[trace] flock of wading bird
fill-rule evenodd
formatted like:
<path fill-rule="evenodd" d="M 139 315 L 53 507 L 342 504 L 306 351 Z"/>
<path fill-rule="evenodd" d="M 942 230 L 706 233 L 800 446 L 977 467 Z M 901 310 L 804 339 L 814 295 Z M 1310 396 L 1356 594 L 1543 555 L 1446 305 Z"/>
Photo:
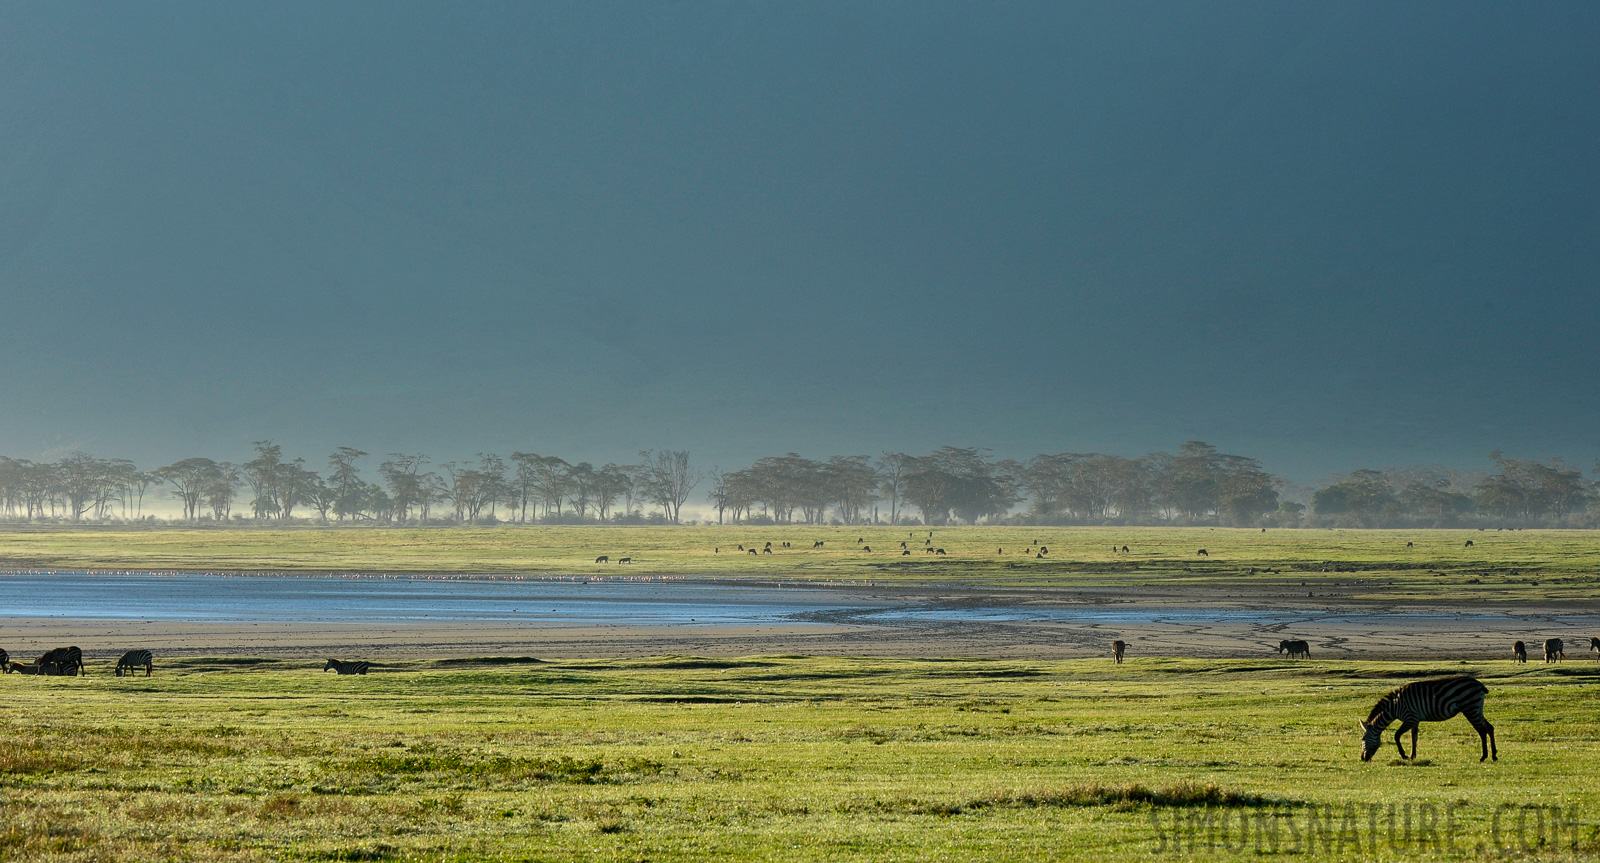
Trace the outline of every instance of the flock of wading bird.
<path fill-rule="evenodd" d="M 1479 734 L 1482 753 L 1480 761 L 1499 758 L 1492 724 L 1483 716 L 1483 704 L 1489 688 L 1471 676 L 1455 676 L 1408 683 L 1382 696 L 1371 710 L 1367 720 L 1358 722 L 1362 735 L 1362 761 L 1370 761 L 1382 745 L 1381 734 L 1395 722 L 1401 723 L 1393 738 L 1401 759 L 1416 759 L 1418 725 L 1422 722 L 1444 721 L 1462 714 Z M 74 676 L 87 673 L 82 652 L 76 645 L 47 651 L 30 664 L 10 661 L 9 653 L 0 648 L 0 668 L 6 673 L 59 676 Z M 125 651 L 114 668 L 118 678 L 143 668 L 147 677 L 153 673 L 153 654 L 147 649 Z M 323 671 L 333 670 L 340 675 L 367 675 L 371 663 L 327 658 Z M 1306 640 L 1282 640 L 1276 650 L 1281 656 L 1310 658 L 1310 646 Z M 1543 642 L 1545 663 L 1564 660 L 1564 640 L 1551 637 Z M 737 551 L 751 555 L 774 554 L 772 541 L 759 548 L 738 543 Z M 1045 560 L 1050 550 L 1036 539 L 1023 553 Z M 1114 662 L 1122 665 L 1128 645 L 1120 639 L 1111 643 Z M 933 531 L 929 531 L 922 548 L 926 554 L 945 555 L 946 550 L 933 544 Z M 1520 640 L 1513 643 L 1513 662 L 1527 663 L 1526 644 Z M 1600 637 L 1590 637 L 1590 649 L 1600 662 Z M 1401 739 L 1409 731 L 1411 738 L 1411 754 L 1407 754 Z M 911 555 L 910 543 L 899 542 L 901 556 Z M 1112 546 L 1113 553 L 1131 553 L 1128 545 Z M 872 550 L 862 537 L 856 542 L 865 553 Z M 611 555 L 599 555 L 595 563 L 610 563 Z M 811 549 L 825 549 L 825 540 L 813 542 Z M 617 563 L 632 563 L 632 556 L 617 557 Z M 794 546 L 785 540 L 777 547 L 788 550 Z M 1195 555 L 1209 557 L 1208 549 L 1200 548 Z M 1474 547 L 1473 540 L 1466 540 L 1465 547 Z M 996 553 L 1005 554 L 1003 546 Z"/>

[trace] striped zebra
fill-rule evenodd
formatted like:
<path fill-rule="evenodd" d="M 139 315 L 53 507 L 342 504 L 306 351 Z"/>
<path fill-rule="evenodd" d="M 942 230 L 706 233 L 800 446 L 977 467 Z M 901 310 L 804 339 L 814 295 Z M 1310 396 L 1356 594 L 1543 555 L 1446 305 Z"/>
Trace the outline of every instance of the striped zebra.
<path fill-rule="evenodd" d="M 34 664 L 37 674 L 68 676 L 75 676 L 84 672 L 85 668 L 81 650 L 75 646 L 52 649 L 38 657 Z"/>
<path fill-rule="evenodd" d="M 1407 758 L 1401 738 L 1409 729 L 1412 739 L 1411 760 L 1416 758 L 1417 732 L 1419 723 L 1425 721 L 1445 721 L 1459 714 L 1463 714 L 1479 734 L 1483 752 L 1480 761 L 1497 757 L 1493 727 L 1483 716 L 1483 702 L 1488 690 L 1486 686 L 1472 677 L 1459 676 L 1413 682 L 1386 694 L 1374 706 L 1368 720 L 1359 724 L 1363 732 L 1362 761 L 1369 761 L 1381 746 L 1381 735 L 1390 724 L 1397 720 L 1402 723 L 1394 738 L 1402 759 Z"/>
<path fill-rule="evenodd" d="M 364 661 L 344 661 L 329 658 L 326 663 L 323 671 L 334 670 L 340 675 L 367 675 L 371 663 Z"/>
<path fill-rule="evenodd" d="M 1597 660 L 1600 660 L 1600 637 L 1591 637 L 1590 643 L 1591 645 L 1591 650 L 1597 654 Z M 0 655 L 3 655 L 3 651 L 0 651 Z"/>
<path fill-rule="evenodd" d="M 131 677 L 140 666 L 146 671 L 146 677 L 151 676 L 153 669 L 153 654 L 148 650 L 137 649 L 128 651 L 118 660 L 115 670 L 116 677 L 123 676 L 124 668 Z"/>
<path fill-rule="evenodd" d="M 1544 641 L 1544 660 L 1546 663 L 1564 660 L 1564 644 L 1561 638 L 1551 638 Z"/>
<path fill-rule="evenodd" d="M 0 648 L 0 672 L 9 674 L 13 671 L 8 652 Z"/>

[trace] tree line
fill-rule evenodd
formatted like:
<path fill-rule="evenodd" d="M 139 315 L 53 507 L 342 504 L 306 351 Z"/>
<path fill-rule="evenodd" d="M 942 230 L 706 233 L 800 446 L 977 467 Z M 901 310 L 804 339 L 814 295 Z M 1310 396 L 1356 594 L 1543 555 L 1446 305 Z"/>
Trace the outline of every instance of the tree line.
<path fill-rule="evenodd" d="M 627 521 L 677 523 L 698 480 L 686 451 L 643 451 L 637 464 L 600 466 L 532 453 L 512 452 L 509 461 L 489 452 L 471 460 L 432 465 L 427 455 L 393 453 L 376 466 L 376 481 L 363 475 L 360 462 L 370 454 L 352 447 L 340 447 L 328 456 L 322 472 L 308 468 L 305 458 L 285 458 L 281 446 L 269 440 L 254 443 L 255 458 L 239 464 L 196 456 L 145 472 L 123 459 L 101 459 L 78 451 L 56 462 L 37 462 L 0 456 L 0 516 L 24 520 L 144 520 L 146 500 L 161 489 L 179 505 L 183 521 L 291 521 L 298 515 L 324 523 L 539 522 Z"/>
<path fill-rule="evenodd" d="M 1145 524 L 1303 527 L 1600 526 L 1600 487 L 1558 459 L 1539 461 L 1490 454 L 1493 470 L 1474 474 L 1440 468 L 1364 469 L 1331 478 L 1313 489 L 1302 489 L 1269 474 L 1251 457 L 1227 454 L 1202 441 L 1186 441 L 1174 453 L 1158 452 L 1132 458 L 1102 453 L 1041 454 L 1025 461 L 993 458 L 980 448 L 943 447 L 922 456 L 898 452 L 811 459 L 795 453 L 761 458 L 743 469 L 696 471 L 687 451 L 641 451 L 638 463 L 594 465 L 526 451 L 434 464 L 426 455 L 391 453 L 371 469 L 368 452 L 339 446 L 317 470 L 269 440 L 254 443 L 253 458 L 238 464 L 195 456 L 145 472 L 126 459 L 102 459 L 78 451 L 52 463 L 0 457 L 0 516 L 12 520 L 145 521 L 150 501 L 163 494 L 176 503 L 183 520 L 400 524 L 473 523 L 679 523 L 694 492 L 700 488 L 718 523 L 821 524 Z"/>

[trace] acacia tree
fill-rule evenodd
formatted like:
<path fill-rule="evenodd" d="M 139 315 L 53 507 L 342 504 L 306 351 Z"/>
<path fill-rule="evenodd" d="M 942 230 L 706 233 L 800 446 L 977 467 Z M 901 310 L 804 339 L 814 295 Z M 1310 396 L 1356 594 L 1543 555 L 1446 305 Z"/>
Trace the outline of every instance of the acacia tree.
<path fill-rule="evenodd" d="M 329 482 L 333 489 L 333 511 L 341 521 L 348 517 L 356 516 L 365 509 L 365 485 L 354 462 L 368 454 L 352 447 L 340 446 L 328 459 L 330 471 Z"/>
<path fill-rule="evenodd" d="M 880 480 L 880 489 L 889 501 L 891 507 L 890 524 L 899 524 L 899 508 L 904 495 L 904 487 L 912 462 L 912 457 L 904 453 L 892 452 L 884 452 L 878 463 L 878 473 Z"/>
<path fill-rule="evenodd" d="M 184 519 L 198 520 L 200 505 L 219 471 L 218 463 L 208 458 L 196 457 L 181 460 L 153 472 L 160 480 L 172 486 L 172 493 L 181 502 Z"/>
<path fill-rule="evenodd" d="M 643 488 L 647 499 L 661 507 L 669 521 L 675 524 L 680 523 L 681 508 L 701 479 L 691 471 L 689 451 L 640 451 Z"/>

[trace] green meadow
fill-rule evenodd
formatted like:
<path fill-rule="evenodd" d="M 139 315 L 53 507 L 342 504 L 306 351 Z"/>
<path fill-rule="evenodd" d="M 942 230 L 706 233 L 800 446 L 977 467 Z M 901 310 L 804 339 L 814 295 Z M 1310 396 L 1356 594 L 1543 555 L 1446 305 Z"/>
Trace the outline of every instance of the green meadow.
<path fill-rule="evenodd" d="M 168 529 L 134 530 L 48 528 L 0 532 L 0 569 L 542 574 L 618 577 L 665 576 L 923 584 L 956 579 L 978 584 L 1021 587 L 1122 586 L 1133 588 L 1238 587 L 1261 591 L 1324 586 L 1346 587 L 1345 597 L 1382 600 L 1588 601 L 1600 586 L 1600 540 L 1587 531 L 1380 531 L 1015 527 L 933 528 L 930 547 L 927 528 L 779 526 L 577 527 L 554 526 L 434 529 Z M 773 554 L 739 552 L 738 545 L 763 549 L 771 541 Z M 1050 549 L 1041 558 L 1033 543 Z"/>
<path fill-rule="evenodd" d="M 83 678 L 0 676 L 0 860 L 766 860 L 1593 859 L 1599 851 L 1600 666 L 1575 646 L 1567 663 L 1171 659 L 1004 660 L 669 656 L 626 660 L 509 658 L 386 660 L 365 677 L 339 677 L 307 662 L 243 657 L 159 659 L 155 677 L 116 678 L 101 660 Z M 1589 534 L 1573 532 L 1379 532 L 935 527 L 936 556 L 919 550 L 927 529 L 704 526 L 680 528 L 498 528 L 438 530 L 40 530 L 0 533 L 0 568 L 513 573 L 932 583 L 948 580 L 1003 586 L 1256 587 L 1344 586 L 1349 597 L 1592 603 L 1597 552 Z M 1491 687 L 1485 714 L 1497 726 L 1500 761 L 1480 763 L 1478 738 L 1462 718 L 1422 726 L 1418 761 L 1401 761 L 1392 745 L 1362 764 L 1356 726 L 1381 694 L 1412 679 L 1472 672 Z M 777 545 L 774 555 L 731 553 L 736 545 Z M 594 564 L 597 554 L 634 557 L 634 564 Z"/>
<path fill-rule="evenodd" d="M 1593 712 L 1600 672 L 1592 663 L 1522 666 L 1133 659 L 1056 662 L 662 657 L 629 661 L 537 661 L 513 658 L 393 663 L 362 677 L 340 677 L 303 663 L 240 659 L 185 659 L 159 668 L 154 678 L 115 678 L 102 666 L 82 678 L 0 677 L 1 858 L 40 860 L 705 860 L 1152 859 L 1177 824 L 1233 824 L 1233 832 L 1165 856 L 1259 857 L 1238 847 L 1238 819 L 1277 821 L 1278 857 L 1371 859 L 1366 807 L 1416 813 L 1449 811 L 1458 853 L 1494 843 L 1494 812 L 1528 804 L 1557 808 L 1574 828 L 1546 842 L 1593 853 L 1600 816 L 1592 781 L 1600 769 L 1600 718 Z M 1382 692 L 1411 678 L 1468 671 L 1491 685 L 1486 714 L 1497 727 L 1501 760 L 1480 764 L 1477 738 L 1463 719 L 1422 727 L 1419 760 L 1404 764 L 1391 746 L 1370 763 L 1360 763 L 1355 725 Z M 1307 848 L 1304 822 L 1352 804 L 1360 816 L 1355 837 Z M 1426 848 L 1378 831 L 1379 859 L 1452 858 L 1442 837 Z M 1500 826 L 1499 847 L 1517 847 L 1509 813 Z"/>

